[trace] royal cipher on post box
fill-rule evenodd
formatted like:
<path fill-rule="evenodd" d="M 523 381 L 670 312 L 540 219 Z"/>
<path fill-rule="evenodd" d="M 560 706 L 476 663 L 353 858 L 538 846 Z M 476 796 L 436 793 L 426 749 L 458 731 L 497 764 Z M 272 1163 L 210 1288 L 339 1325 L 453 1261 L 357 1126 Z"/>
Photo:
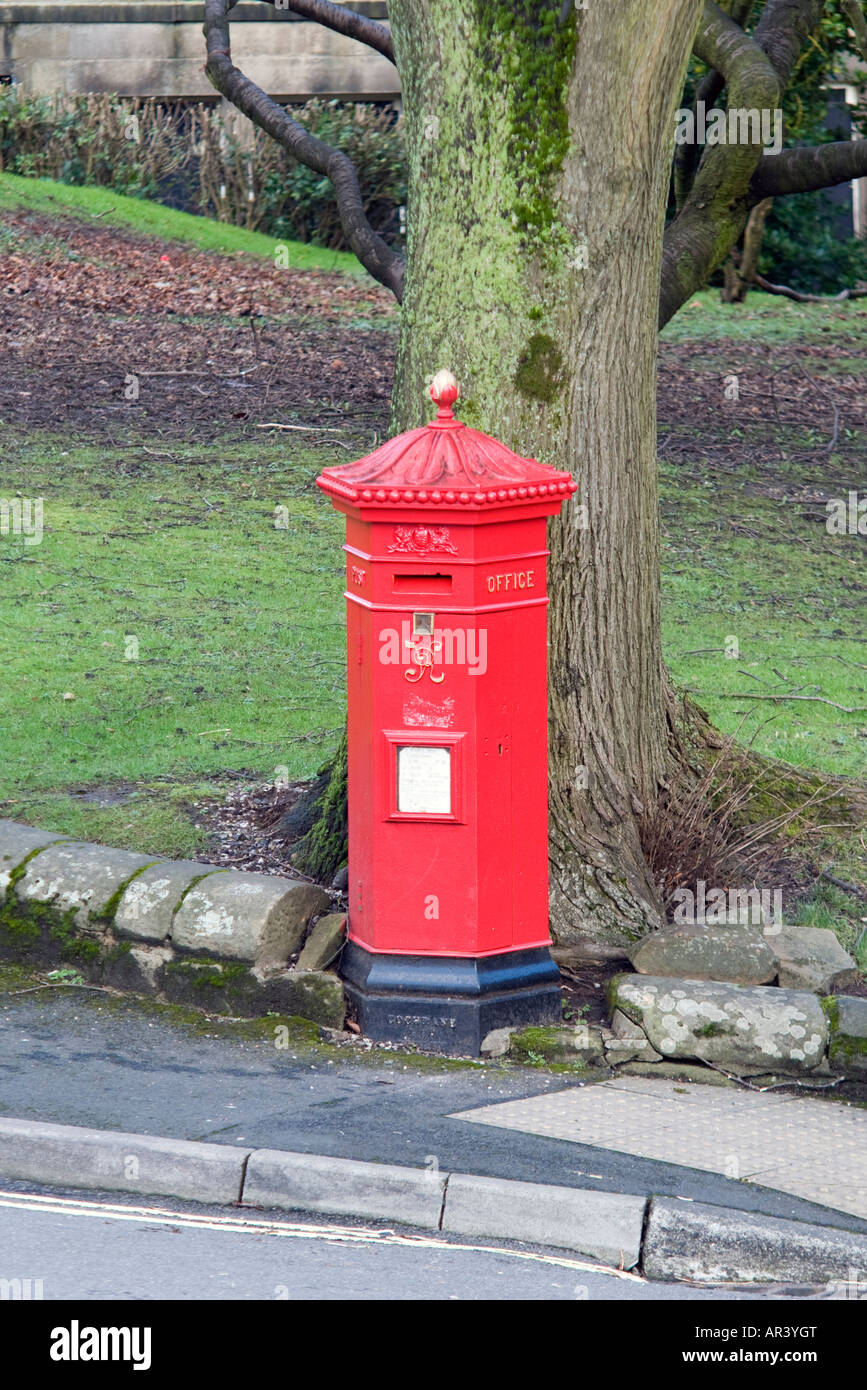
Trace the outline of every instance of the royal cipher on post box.
<path fill-rule="evenodd" d="M 575 489 L 571 476 L 519 455 L 453 417 L 452 407 L 460 394 L 454 377 L 441 371 L 430 389 L 439 412 L 433 422 L 394 438 L 360 461 L 325 469 L 316 481 L 346 518 L 346 590 L 348 633 L 348 938 L 340 967 L 363 1033 L 373 1039 L 411 1042 L 429 1050 L 478 1055 L 484 1035 L 496 1028 L 558 1021 L 561 1015 L 558 971 L 548 952 L 546 523 Z"/>

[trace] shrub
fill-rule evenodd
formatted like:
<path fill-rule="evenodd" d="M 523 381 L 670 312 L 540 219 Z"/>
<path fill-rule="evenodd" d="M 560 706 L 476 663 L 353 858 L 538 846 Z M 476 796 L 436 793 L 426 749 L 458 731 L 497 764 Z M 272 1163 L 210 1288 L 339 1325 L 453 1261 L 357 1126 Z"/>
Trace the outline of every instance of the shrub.
<path fill-rule="evenodd" d="M 19 175 L 52 179 L 69 184 L 104 186 L 122 194 L 157 197 L 161 184 L 189 166 L 191 149 L 180 133 L 181 104 L 122 100 L 109 94 L 33 96 L 21 95 L 15 86 L 0 87 L 0 169 Z"/>
<path fill-rule="evenodd" d="M 844 288 L 855 288 L 858 281 L 867 280 L 867 240 L 839 236 L 838 222 L 840 211 L 823 192 L 792 195 L 776 200 L 767 222 L 759 264 L 760 273 L 767 279 L 806 292 L 833 294 Z"/>
<path fill-rule="evenodd" d="M 0 170 L 73 184 L 102 186 L 123 194 L 150 198 L 183 210 L 208 214 L 222 221 L 284 238 L 312 242 L 331 249 L 347 249 L 330 182 L 291 158 L 279 145 L 239 114 L 223 112 L 210 104 L 127 99 L 108 94 L 25 96 L 15 87 L 0 88 Z M 322 140 L 346 152 L 357 168 L 365 209 L 373 227 L 391 243 L 402 238 L 401 211 L 407 193 L 402 122 L 394 107 L 315 100 L 291 109 L 291 114 Z"/>
<path fill-rule="evenodd" d="M 201 116 L 201 207 L 221 220 L 290 239 L 316 243 L 330 249 L 347 249 L 330 181 L 296 161 L 264 133 L 242 118 L 225 120 L 219 112 L 204 111 Z M 401 237 L 400 210 L 407 196 L 402 121 L 392 107 L 314 100 L 290 110 L 290 114 L 321 140 L 347 154 L 356 167 L 367 217 L 376 231 L 393 243 Z"/>

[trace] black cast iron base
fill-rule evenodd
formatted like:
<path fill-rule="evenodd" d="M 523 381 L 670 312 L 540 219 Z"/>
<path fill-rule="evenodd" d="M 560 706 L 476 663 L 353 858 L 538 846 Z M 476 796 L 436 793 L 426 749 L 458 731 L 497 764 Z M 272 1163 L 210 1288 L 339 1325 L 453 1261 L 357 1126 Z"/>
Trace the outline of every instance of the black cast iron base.
<path fill-rule="evenodd" d="M 340 969 L 348 994 L 356 1008 L 362 1033 L 373 1040 L 413 1044 L 425 1050 L 455 1055 L 478 1056 L 486 1034 L 496 1028 L 554 1024 L 561 1020 L 560 974 L 546 947 L 523 950 L 476 958 L 442 957 L 371 953 L 350 939 L 344 948 Z"/>

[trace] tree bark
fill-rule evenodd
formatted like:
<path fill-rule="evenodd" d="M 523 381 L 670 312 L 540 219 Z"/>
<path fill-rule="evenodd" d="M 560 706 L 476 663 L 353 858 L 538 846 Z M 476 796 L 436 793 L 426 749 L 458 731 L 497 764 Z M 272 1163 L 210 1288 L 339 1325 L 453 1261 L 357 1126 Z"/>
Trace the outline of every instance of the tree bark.
<path fill-rule="evenodd" d="M 660 905 L 640 846 L 639 817 L 654 801 L 670 767 L 671 699 L 661 658 L 655 416 L 656 316 L 665 198 L 673 145 L 674 111 L 700 10 L 699 0 L 628 0 L 567 13 L 559 3 L 500 4 L 477 0 L 393 0 L 390 12 L 405 102 L 410 187 L 408 265 L 393 403 L 395 432 L 425 418 L 425 386 L 441 366 L 454 371 L 462 384 L 461 417 L 520 451 L 574 473 L 580 490 L 551 529 L 550 709 L 551 922 L 559 944 L 591 939 L 615 944 L 641 935 L 660 921 Z"/>
<path fill-rule="evenodd" d="M 752 209 L 744 231 L 743 246 L 738 264 L 732 254 L 728 257 L 724 267 L 725 282 L 721 297 L 723 303 L 745 303 L 749 289 L 755 284 L 767 218 L 773 205 L 773 198 L 766 198 Z"/>

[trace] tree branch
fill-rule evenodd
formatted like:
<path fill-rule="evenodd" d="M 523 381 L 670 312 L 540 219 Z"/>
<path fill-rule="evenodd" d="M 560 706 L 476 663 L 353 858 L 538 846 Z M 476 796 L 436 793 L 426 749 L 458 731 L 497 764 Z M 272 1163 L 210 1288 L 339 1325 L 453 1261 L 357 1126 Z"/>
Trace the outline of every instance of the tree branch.
<path fill-rule="evenodd" d="M 824 8 L 824 0 L 768 0 L 754 34 L 754 39 L 767 55 L 784 90 L 790 80 L 796 63 L 808 35 L 819 25 Z"/>
<path fill-rule="evenodd" d="M 702 150 L 698 143 L 678 145 L 675 153 L 674 168 L 675 193 L 677 208 L 681 209 L 691 189 L 695 173 L 701 158 Z M 697 84 L 693 111 L 702 103 L 705 109 L 710 111 L 725 87 L 725 79 L 719 71 L 712 69 Z M 741 28 L 745 27 L 756 0 L 723 0 L 719 7 L 732 18 Z"/>
<path fill-rule="evenodd" d="M 863 60 L 867 63 L 867 20 L 858 0 L 841 0 L 841 8 L 854 33 L 859 53 Z"/>
<path fill-rule="evenodd" d="M 753 176 L 750 186 L 750 202 L 757 203 L 767 197 L 814 191 L 835 186 L 867 175 L 867 139 L 835 142 L 809 147 L 798 147 L 783 151 L 779 155 L 763 160 Z"/>
<path fill-rule="evenodd" d="M 783 296 L 801 303 L 835 303 L 851 299 L 867 297 L 867 289 L 852 289 L 846 288 L 835 295 L 826 295 L 807 293 L 799 291 L 787 286 L 778 285 L 768 281 L 757 273 L 754 278 L 755 285 L 767 293 Z"/>
<path fill-rule="evenodd" d="M 750 127 L 747 141 L 707 146 L 685 204 L 666 232 L 663 250 L 659 324 L 663 326 L 689 297 L 706 283 L 708 274 L 720 264 L 743 230 L 750 208 L 749 185 L 763 148 L 760 134 Z M 779 100 L 780 86 L 771 64 L 760 46 L 711 0 L 706 0 L 693 52 L 726 80 L 729 110 L 774 110 Z"/>
<path fill-rule="evenodd" d="M 332 30 L 363 43 L 379 52 L 391 62 L 395 61 L 392 37 L 388 28 L 382 24 L 327 0 L 264 0 L 279 9 L 289 10 Z"/>
<path fill-rule="evenodd" d="M 228 10 L 231 0 L 205 0 L 205 34 L 208 54 L 205 72 L 214 87 L 257 125 L 273 137 L 296 159 L 329 179 L 333 186 L 343 228 L 352 250 L 371 275 L 401 299 L 405 270 L 404 260 L 372 228 L 366 216 L 355 167 L 345 154 L 312 135 L 235 66 L 231 62 Z"/>

